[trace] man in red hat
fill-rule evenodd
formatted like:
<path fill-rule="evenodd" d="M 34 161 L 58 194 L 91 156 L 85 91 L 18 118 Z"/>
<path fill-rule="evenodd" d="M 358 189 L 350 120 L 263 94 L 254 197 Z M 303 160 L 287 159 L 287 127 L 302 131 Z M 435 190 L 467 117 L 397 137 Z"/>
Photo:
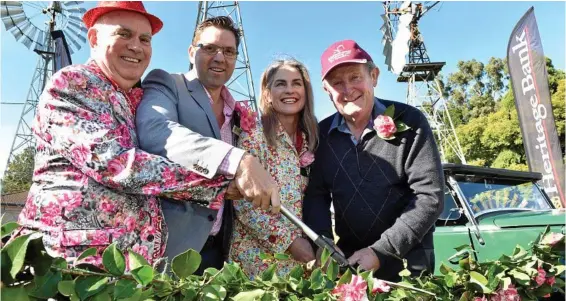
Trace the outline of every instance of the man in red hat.
<path fill-rule="evenodd" d="M 122 250 L 131 249 L 141 254 L 151 263 L 162 257 L 167 237 L 166 229 L 157 197 L 166 196 L 179 202 L 198 200 L 202 206 L 214 207 L 223 201 L 228 182 L 224 176 L 204 177 L 161 156 L 144 152 L 139 148 L 135 127 L 135 110 L 142 97 L 142 89 L 132 87 L 139 81 L 151 58 L 151 37 L 161 29 L 162 23 L 158 18 L 148 13 L 140 1 L 102 2 L 84 15 L 92 57 L 86 64 L 69 66 L 54 74 L 47 84 L 38 104 L 33 130 L 37 143 L 33 181 L 26 204 L 19 217 L 19 222 L 22 226 L 19 236 L 34 230 L 44 232 L 43 239 L 49 253 L 74 261 L 79 254 L 90 247 L 98 248 L 97 254 L 85 260 L 97 264 L 101 263 L 101 251 L 113 242 Z"/>
<path fill-rule="evenodd" d="M 352 265 L 358 265 L 365 270 L 373 270 L 378 278 L 395 281 L 399 280 L 398 273 L 403 269 L 402 258 L 408 259 L 408 269 L 415 275 L 425 270 L 432 272 L 434 267 L 433 238 L 434 224 L 443 209 L 443 176 L 439 155 L 431 129 L 426 118 L 418 109 L 402 103 L 376 98 L 373 91 L 377 85 L 379 72 L 370 55 L 353 40 L 344 40 L 332 44 L 321 56 L 323 86 L 338 112 L 319 123 L 320 141 L 303 204 L 304 221 L 315 231 L 328 237 L 332 237 L 330 205 L 333 204 L 335 212 L 335 231 L 340 238 L 337 244 Z"/>

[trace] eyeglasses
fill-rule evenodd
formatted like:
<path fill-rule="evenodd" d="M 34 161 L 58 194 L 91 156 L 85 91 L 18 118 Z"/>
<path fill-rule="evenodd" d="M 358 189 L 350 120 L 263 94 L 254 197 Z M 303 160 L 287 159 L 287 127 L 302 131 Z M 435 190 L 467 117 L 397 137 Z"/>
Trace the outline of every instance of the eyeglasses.
<path fill-rule="evenodd" d="M 232 59 L 236 58 L 239 53 L 236 48 L 230 47 L 223 47 L 213 44 L 204 44 L 200 43 L 195 46 L 200 48 L 205 52 L 210 55 L 215 55 L 218 53 L 219 49 L 227 59 L 228 58 Z"/>

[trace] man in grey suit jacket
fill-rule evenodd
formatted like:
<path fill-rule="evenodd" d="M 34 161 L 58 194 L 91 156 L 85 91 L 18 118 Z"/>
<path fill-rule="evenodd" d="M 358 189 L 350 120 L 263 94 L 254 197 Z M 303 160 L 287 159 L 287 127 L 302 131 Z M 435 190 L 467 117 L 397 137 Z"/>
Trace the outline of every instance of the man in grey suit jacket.
<path fill-rule="evenodd" d="M 265 209 L 269 208 L 271 202 L 273 212 L 279 211 L 278 189 L 274 181 L 256 158 L 233 146 L 235 141 L 232 132 L 235 101 L 225 86 L 234 71 L 239 41 L 239 33 L 229 17 L 216 17 L 204 21 L 198 26 L 189 51 L 190 61 L 196 68 L 185 74 L 173 74 L 157 69 L 150 72 L 143 82 L 144 96 L 137 110 L 136 123 L 141 148 L 149 152 L 161 155 L 197 173 L 209 178 L 221 174 L 233 179 L 228 188 L 223 206 L 216 210 L 203 207 L 190 203 L 184 203 L 163 199 L 161 204 L 168 230 L 168 239 L 165 254 L 169 260 L 190 248 L 200 251 L 203 260 L 198 273 L 209 267 L 221 268 L 227 258 L 232 229 L 233 213 L 231 200 L 244 198 Z"/>

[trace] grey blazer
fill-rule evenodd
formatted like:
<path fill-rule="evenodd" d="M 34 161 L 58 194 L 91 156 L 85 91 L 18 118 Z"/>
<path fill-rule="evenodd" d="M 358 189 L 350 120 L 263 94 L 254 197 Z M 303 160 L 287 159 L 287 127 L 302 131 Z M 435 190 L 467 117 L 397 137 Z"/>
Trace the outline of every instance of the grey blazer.
<path fill-rule="evenodd" d="M 201 84 L 192 72 L 177 77 L 178 84 L 172 75 L 162 69 L 155 69 L 148 74 L 142 84 L 144 94 L 136 113 L 136 123 L 139 142 L 142 149 L 148 152 L 166 157 L 196 173 L 209 178 L 214 177 L 222 161 L 233 146 L 222 141 L 219 127 L 208 97 Z M 190 248 L 200 252 L 209 235 L 211 229 L 216 218 L 217 211 L 206 208 L 190 202 L 179 202 L 174 200 L 162 199 L 161 204 L 168 230 L 168 236 L 165 254 L 170 259 Z M 226 202 L 223 215 L 223 225 L 225 258 L 227 258 L 232 228 L 233 214 L 232 202 Z M 177 89 L 184 81 L 185 91 Z"/>

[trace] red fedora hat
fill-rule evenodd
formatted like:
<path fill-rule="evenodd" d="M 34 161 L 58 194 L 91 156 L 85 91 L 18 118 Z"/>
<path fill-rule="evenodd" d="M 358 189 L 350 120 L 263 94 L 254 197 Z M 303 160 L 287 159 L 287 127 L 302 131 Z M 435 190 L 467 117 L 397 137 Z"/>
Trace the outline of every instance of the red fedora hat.
<path fill-rule="evenodd" d="M 96 7 L 89 10 L 85 13 L 83 17 L 83 21 L 88 29 L 95 23 L 98 18 L 107 13 L 114 11 L 121 10 L 130 11 L 142 14 L 148 19 L 151 25 L 153 35 L 160 31 L 163 26 L 163 22 L 157 17 L 151 14 L 147 13 L 143 4 L 141 1 L 99 1 Z"/>

